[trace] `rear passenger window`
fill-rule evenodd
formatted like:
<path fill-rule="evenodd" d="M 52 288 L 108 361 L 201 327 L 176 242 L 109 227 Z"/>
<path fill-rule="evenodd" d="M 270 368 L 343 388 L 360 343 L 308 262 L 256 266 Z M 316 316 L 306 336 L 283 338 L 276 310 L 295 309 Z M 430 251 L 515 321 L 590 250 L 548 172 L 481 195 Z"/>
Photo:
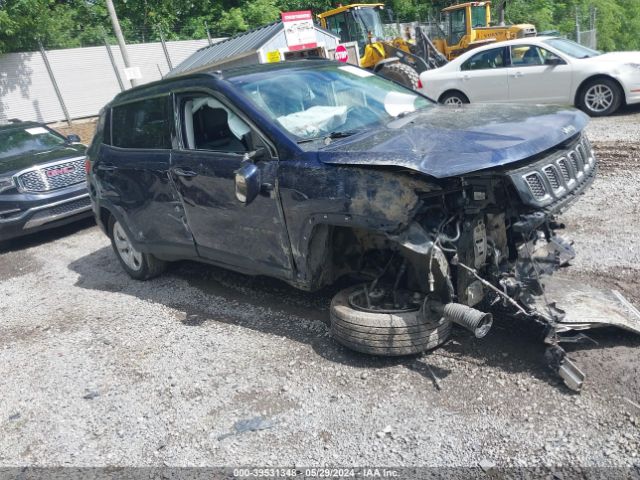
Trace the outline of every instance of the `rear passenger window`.
<path fill-rule="evenodd" d="M 505 48 L 497 48 L 481 52 L 473 56 L 461 66 L 461 70 L 465 71 L 470 70 L 497 69 L 505 66 Z"/>
<path fill-rule="evenodd" d="M 171 149 L 171 141 L 169 106 L 168 96 L 163 96 L 126 104 L 121 106 L 114 107 L 112 111 L 112 137 L 113 145 L 117 147 L 128 148 Z"/>

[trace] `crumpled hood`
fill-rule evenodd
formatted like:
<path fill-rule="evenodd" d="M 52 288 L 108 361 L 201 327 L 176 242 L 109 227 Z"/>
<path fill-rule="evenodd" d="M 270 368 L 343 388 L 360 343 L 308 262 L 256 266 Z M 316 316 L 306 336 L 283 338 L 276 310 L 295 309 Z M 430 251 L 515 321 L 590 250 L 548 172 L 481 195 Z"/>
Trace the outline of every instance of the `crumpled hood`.
<path fill-rule="evenodd" d="M 325 163 L 343 165 L 397 166 L 415 170 L 437 178 L 450 177 L 517 162 L 550 149 L 573 136 L 588 124 L 588 117 L 580 111 L 571 108 L 551 106 L 472 104 L 461 107 L 435 107 L 394 121 L 384 127 L 380 127 L 340 140 L 336 140 L 319 152 L 319 160 Z"/>

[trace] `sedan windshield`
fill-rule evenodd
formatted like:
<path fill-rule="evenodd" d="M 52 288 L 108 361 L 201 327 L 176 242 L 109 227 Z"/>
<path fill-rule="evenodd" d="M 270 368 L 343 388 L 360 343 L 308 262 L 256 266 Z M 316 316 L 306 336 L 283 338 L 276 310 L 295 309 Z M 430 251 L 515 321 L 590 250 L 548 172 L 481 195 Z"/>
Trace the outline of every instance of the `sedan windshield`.
<path fill-rule="evenodd" d="M 300 140 L 320 138 L 327 136 L 346 136 L 346 132 L 352 133 L 372 127 L 384 125 L 404 114 L 431 107 L 432 102 L 413 91 L 369 72 L 350 65 L 326 65 L 313 68 L 287 69 L 257 73 L 230 79 L 246 94 L 256 107 L 264 111 L 267 115 Z"/>
<path fill-rule="evenodd" d="M 65 145 L 66 141 L 62 136 L 57 135 L 43 127 L 32 127 L 30 128 L 17 128 L 4 131 L 0 131 L 0 160 L 11 157 L 28 153 L 37 153 L 51 150 L 59 147 Z"/>
<path fill-rule="evenodd" d="M 543 42 L 574 58 L 589 58 L 601 55 L 601 52 L 585 47 L 573 41 L 559 38 L 552 39 L 546 40 Z"/>

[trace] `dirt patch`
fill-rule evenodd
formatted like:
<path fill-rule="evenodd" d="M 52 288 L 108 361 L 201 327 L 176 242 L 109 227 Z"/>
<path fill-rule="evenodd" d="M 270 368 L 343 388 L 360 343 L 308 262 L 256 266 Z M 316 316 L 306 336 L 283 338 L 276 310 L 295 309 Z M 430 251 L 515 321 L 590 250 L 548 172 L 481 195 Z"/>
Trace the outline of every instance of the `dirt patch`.
<path fill-rule="evenodd" d="M 0 262 L 0 281 L 24 275 L 38 270 L 41 264 L 41 262 L 37 260 L 27 253 L 23 252 L 14 252 L 9 259 L 5 258 Z M 2 251 L 0 248 L 0 254 Z"/>
<path fill-rule="evenodd" d="M 636 144 L 620 142 L 601 142 L 593 145 L 600 167 L 600 173 L 605 176 L 611 173 L 622 170 L 640 170 L 640 145 Z"/>
<path fill-rule="evenodd" d="M 80 136 L 82 143 L 86 145 L 90 144 L 94 135 L 97 121 L 97 117 L 93 118 L 74 120 L 70 126 L 66 123 L 59 122 L 51 124 L 48 126 L 64 135 L 75 134 Z"/>

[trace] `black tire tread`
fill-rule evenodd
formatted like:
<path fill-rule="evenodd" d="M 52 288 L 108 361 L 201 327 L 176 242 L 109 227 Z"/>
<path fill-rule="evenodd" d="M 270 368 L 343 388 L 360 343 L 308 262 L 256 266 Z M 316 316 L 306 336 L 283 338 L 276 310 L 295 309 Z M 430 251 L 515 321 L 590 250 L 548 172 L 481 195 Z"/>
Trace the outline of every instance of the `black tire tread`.
<path fill-rule="evenodd" d="M 395 81 L 415 90 L 418 88 L 419 78 L 418 72 L 410 66 L 399 62 L 392 62 L 384 65 L 379 71 L 380 75 Z M 401 77 L 404 80 L 400 80 Z"/>
<path fill-rule="evenodd" d="M 439 324 L 425 322 L 419 311 L 399 313 L 372 313 L 353 309 L 349 304 L 348 297 L 358 286 L 345 289 L 334 296 L 331 305 L 331 332 L 336 341 L 348 348 L 363 353 L 384 356 L 397 356 L 417 354 L 437 347 L 447 340 L 451 331 L 451 325 L 449 321 L 441 320 Z"/>

